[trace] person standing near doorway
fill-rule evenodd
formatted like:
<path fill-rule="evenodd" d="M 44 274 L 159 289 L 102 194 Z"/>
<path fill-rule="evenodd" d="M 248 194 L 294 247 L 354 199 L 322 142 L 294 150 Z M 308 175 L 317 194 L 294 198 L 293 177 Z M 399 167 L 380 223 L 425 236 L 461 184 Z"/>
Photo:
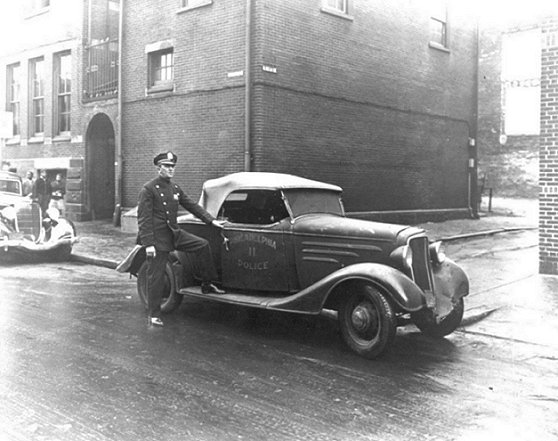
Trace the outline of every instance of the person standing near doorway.
<path fill-rule="evenodd" d="M 50 183 L 50 197 L 49 208 L 57 208 L 61 216 L 65 211 L 65 205 L 64 198 L 66 191 L 66 185 L 61 173 L 57 173 L 55 180 Z"/>
<path fill-rule="evenodd" d="M 34 176 L 32 171 L 28 171 L 26 174 L 26 178 L 23 181 L 22 188 L 23 186 L 23 196 L 27 196 L 31 197 L 33 192 L 33 188 L 34 182 L 33 178 Z"/>
<path fill-rule="evenodd" d="M 48 185 L 47 180 L 47 175 L 46 170 L 41 170 L 38 177 L 34 183 L 33 194 L 32 199 L 38 203 L 41 209 L 43 216 L 45 216 L 49 203 L 49 198 L 50 194 Z"/>

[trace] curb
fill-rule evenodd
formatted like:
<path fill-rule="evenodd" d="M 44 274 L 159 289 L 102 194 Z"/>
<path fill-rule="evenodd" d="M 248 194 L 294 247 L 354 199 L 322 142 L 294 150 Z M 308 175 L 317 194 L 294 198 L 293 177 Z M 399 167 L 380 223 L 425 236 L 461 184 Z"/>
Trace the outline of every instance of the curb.
<path fill-rule="evenodd" d="M 493 230 L 489 230 L 471 233 L 466 233 L 458 235 L 450 236 L 442 238 L 438 240 L 444 242 L 458 241 L 456 240 L 468 239 L 504 233 L 520 231 L 533 230 L 537 230 L 539 227 L 511 227 L 507 228 L 501 228 Z"/>

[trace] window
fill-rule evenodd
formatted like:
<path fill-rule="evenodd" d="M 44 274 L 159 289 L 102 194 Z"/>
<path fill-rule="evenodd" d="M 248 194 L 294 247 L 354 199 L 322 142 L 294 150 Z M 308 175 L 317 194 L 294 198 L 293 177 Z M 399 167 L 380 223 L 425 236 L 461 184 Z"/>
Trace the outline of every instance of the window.
<path fill-rule="evenodd" d="M 35 136 L 42 136 L 44 133 L 44 59 L 41 58 L 30 61 L 30 83 L 31 111 L 31 133 Z"/>
<path fill-rule="evenodd" d="M 502 87 L 504 122 L 504 134 L 509 135 L 538 135 L 540 131 L 540 97 L 541 89 L 540 85 L 541 69 L 541 34 L 539 29 L 522 31 L 504 34 L 502 38 Z"/>
<path fill-rule="evenodd" d="M 174 77 L 173 68 L 174 61 L 173 58 L 173 48 L 169 48 L 149 53 L 149 67 L 150 73 L 149 86 L 152 91 L 166 90 L 172 90 Z"/>
<path fill-rule="evenodd" d="M 348 12 L 348 0 L 325 0 L 324 5 L 324 7 L 335 10 L 342 13 L 347 14 Z"/>
<path fill-rule="evenodd" d="M 27 7 L 29 11 L 29 13 L 33 14 L 34 13 L 38 13 L 50 7 L 50 0 L 28 0 L 27 5 Z"/>
<path fill-rule="evenodd" d="M 435 47 L 446 48 L 448 47 L 447 30 L 447 6 L 445 0 L 431 0 L 430 30 L 430 43 Z"/>
<path fill-rule="evenodd" d="M 20 63 L 7 66 L 7 101 L 6 110 L 12 113 L 13 117 L 13 136 L 20 136 L 20 96 L 21 72 Z"/>
<path fill-rule="evenodd" d="M 281 221 L 289 216 L 280 191 L 262 190 L 249 190 L 245 191 L 239 191 L 231 193 L 224 202 L 218 215 L 219 219 L 225 219 L 232 223 L 238 223 L 268 225 Z"/>
<path fill-rule="evenodd" d="M 55 84 L 54 83 L 56 97 L 55 110 L 56 114 L 55 119 L 57 126 L 55 132 L 60 135 L 69 134 L 71 129 L 71 53 L 64 53 L 55 55 L 55 70 L 54 74 Z"/>

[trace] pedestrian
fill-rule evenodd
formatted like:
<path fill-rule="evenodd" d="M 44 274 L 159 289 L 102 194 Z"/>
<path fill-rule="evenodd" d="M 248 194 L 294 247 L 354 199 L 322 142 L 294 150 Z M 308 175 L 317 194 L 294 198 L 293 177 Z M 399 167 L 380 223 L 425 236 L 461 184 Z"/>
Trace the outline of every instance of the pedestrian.
<path fill-rule="evenodd" d="M 43 215 L 44 217 L 49 204 L 49 198 L 50 194 L 48 185 L 47 180 L 47 175 L 46 170 L 40 170 L 39 176 L 36 180 L 34 184 L 33 193 L 32 199 L 39 204 Z"/>
<path fill-rule="evenodd" d="M 61 216 L 65 211 L 65 205 L 64 198 L 66 191 L 66 185 L 61 173 L 57 173 L 55 180 L 50 183 L 50 197 L 49 208 L 57 208 Z"/>
<path fill-rule="evenodd" d="M 210 246 L 207 240 L 180 229 L 177 224 L 177 213 L 180 205 L 205 223 L 219 228 L 223 228 L 220 222 L 188 196 L 184 192 L 179 186 L 171 181 L 174 175 L 177 157 L 172 151 L 155 155 L 153 162 L 157 169 L 158 176 L 145 184 L 139 194 L 138 209 L 138 244 L 145 247 L 147 259 L 147 293 L 148 325 L 163 326 L 161 318 L 161 304 L 164 273 L 169 252 L 176 250 L 187 252 L 196 253 L 199 264 L 201 283 L 201 289 L 204 294 L 212 293 L 219 294 L 225 293 L 212 283 L 217 277 Z"/>
<path fill-rule="evenodd" d="M 33 179 L 34 175 L 32 171 L 28 171 L 27 170 L 26 177 L 23 181 L 22 188 L 23 186 L 23 196 L 27 196 L 32 197 L 34 181 Z"/>

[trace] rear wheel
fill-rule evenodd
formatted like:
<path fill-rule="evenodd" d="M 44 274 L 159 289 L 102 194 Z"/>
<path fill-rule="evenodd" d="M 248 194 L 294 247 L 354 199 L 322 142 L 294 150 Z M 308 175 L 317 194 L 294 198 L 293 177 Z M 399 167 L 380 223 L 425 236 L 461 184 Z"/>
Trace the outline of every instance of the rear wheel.
<path fill-rule="evenodd" d="M 165 267 L 165 272 L 163 286 L 163 292 L 161 304 L 161 313 L 170 313 L 179 307 L 182 301 L 183 296 L 177 293 L 176 289 L 175 280 L 172 269 L 171 263 L 168 260 Z M 137 274 L 137 287 L 138 295 L 143 306 L 147 309 L 148 302 L 147 301 L 147 260 L 141 266 Z"/>
<path fill-rule="evenodd" d="M 352 292 L 342 304 L 339 312 L 340 330 L 344 341 L 354 352 L 366 358 L 372 359 L 378 357 L 388 349 L 394 339 L 396 331 L 396 318 L 392 307 L 383 293 L 371 286 L 364 286 L 356 292 Z"/>
<path fill-rule="evenodd" d="M 463 298 L 460 298 L 458 302 L 450 313 L 437 324 L 436 321 L 432 314 L 421 311 L 411 315 L 412 320 L 419 329 L 426 335 L 436 338 L 442 338 L 454 332 L 460 326 L 464 312 L 464 303 Z"/>

